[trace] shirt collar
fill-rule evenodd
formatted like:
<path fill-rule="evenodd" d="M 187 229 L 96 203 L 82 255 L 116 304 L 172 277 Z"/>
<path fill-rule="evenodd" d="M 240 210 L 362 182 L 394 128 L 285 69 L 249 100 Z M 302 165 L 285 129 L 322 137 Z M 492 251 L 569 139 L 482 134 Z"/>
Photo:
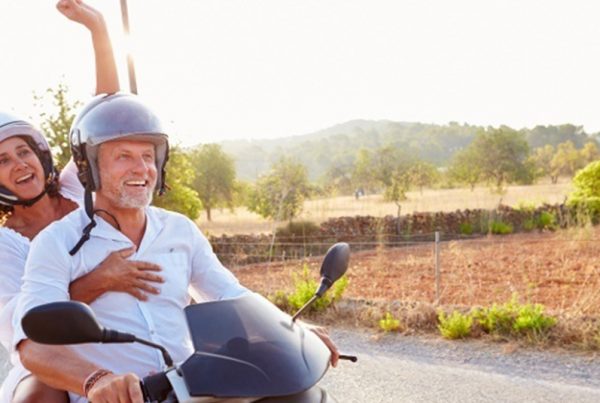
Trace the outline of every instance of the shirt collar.
<path fill-rule="evenodd" d="M 147 206 L 145 210 L 146 220 L 146 227 L 138 252 L 141 253 L 151 245 L 157 237 L 163 228 L 164 224 L 157 216 L 155 209 Z M 91 236 L 94 237 L 117 241 L 131 243 L 131 240 L 100 216 L 96 215 L 94 218 L 97 224 L 91 232 Z"/>
<path fill-rule="evenodd" d="M 139 248 L 138 249 L 138 253 L 144 253 L 147 249 L 151 247 L 156 238 L 158 237 L 164 226 L 164 222 L 160 220 L 157 214 L 157 209 L 150 206 L 146 208 L 146 229 Z"/>

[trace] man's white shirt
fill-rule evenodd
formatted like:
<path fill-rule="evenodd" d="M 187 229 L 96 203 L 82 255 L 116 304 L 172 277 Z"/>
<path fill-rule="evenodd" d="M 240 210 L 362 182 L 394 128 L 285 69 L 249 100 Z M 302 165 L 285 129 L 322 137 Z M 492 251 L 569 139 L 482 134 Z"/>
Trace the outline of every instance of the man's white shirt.
<path fill-rule="evenodd" d="M 90 304 L 101 325 L 108 328 L 128 332 L 162 345 L 170 352 L 175 362 L 180 362 L 187 358 L 193 350 L 183 311 L 190 301 L 189 287 L 196 298 L 211 300 L 237 297 L 248 292 L 219 261 L 207 240 L 192 221 L 182 215 L 154 207 L 147 207 L 146 212 L 146 229 L 139 248 L 130 260 L 146 261 L 161 265 L 164 283 L 155 283 L 161 292 L 157 295 L 148 295 L 148 301 L 141 301 L 124 292 L 107 292 Z M 46 228 L 32 242 L 25 269 L 24 282 L 14 317 L 14 346 L 26 337 L 20 324 L 20 318 L 31 308 L 49 302 L 69 300 L 69 283 L 93 270 L 112 252 L 134 246 L 130 240 L 100 217 L 96 216 L 97 226 L 92 230 L 90 238 L 72 258 L 68 252 L 80 239 L 83 229 L 90 221 L 84 210 L 80 208 Z M 139 344 L 85 344 L 70 347 L 87 360 L 117 373 L 133 372 L 142 377 L 164 369 L 164 362 L 159 351 Z"/>

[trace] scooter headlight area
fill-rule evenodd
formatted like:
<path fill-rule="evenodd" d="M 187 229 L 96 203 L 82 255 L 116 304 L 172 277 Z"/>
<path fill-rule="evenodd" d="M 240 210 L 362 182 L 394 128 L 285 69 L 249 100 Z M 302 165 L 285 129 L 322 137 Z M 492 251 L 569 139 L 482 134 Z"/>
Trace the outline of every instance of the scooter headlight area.
<path fill-rule="evenodd" d="M 235 397 L 239 396 L 256 397 L 292 395 L 308 389 L 319 381 L 327 370 L 330 354 L 328 349 L 315 334 L 292 322 L 290 316 L 285 314 L 259 295 L 253 294 L 235 299 L 194 305 L 187 307 L 185 311 L 194 346 L 196 352 L 180 366 L 180 371 L 191 396 L 204 396 Z"/>

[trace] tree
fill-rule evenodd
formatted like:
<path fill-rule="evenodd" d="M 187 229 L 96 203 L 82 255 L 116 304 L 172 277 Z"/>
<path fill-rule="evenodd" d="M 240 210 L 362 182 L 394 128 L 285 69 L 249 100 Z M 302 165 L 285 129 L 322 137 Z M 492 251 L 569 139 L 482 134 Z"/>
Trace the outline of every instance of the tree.
<path fill-rule="evenodd" d="M 546 146 L 535 148 L 533 155 L 529 158 L 535 168 L 534 176 L 537 177 L 549 176 L 552 183 L 556 183 L 558 178 L 558 174 L 554 168 L 552 161 L 554 157 L 555 151 L 554 147 L 550 144 L 544 145 Z"/>
<path fill-rule="evenodd" d="M 470 146 L 476 163 L 480 168 L 482 179 L 487 181 L 494 186 L 498 192 L 502 192 L 505 184 L 515 182 L 529 182 L 532 178 L 532 168 L 527 162 L 529 154 L 529 147 L 523 132 L 520 132 L 505 126 L 497 128 L 490 128 L 479 131 Z"/>
<path fill-rule="evenodd" d="M 439 174 L 437 168 L 433 164 L 423 161 L 416 161 L 410 169 L 411 183 L 418 187 L 422 195 L 423 192 L 423 188 L 427 186 L 431 186 L 436 183 L 439 179 Z"/>
<path fill-rule="evenodd" d="M 194 171 L 188 155 L 177 146 L 171 148 L 169 155 L 169 160 L 167 166 L 166 181 L 168 185 L 169 189 L 166 194 L 154 198 L 153 205 L 170 210 L 179 212 L 194 220 L 198 218 L 200 210 L 202 206 L 197 193 L 191 186 L 194 176 Z"/>
<path fill-rule="evenodd" d="M 283 157 L 273 165 L 269 173 L 259 178 L 256 183 L 254 190 L 249 198 L 248 205 L 249 210 L 255 212 L 264 217 L 276 220 L 291 220 L 301 212 L 304 200 L 308 197 L 310 193 L 308 179 L 306 169 L 303 165 L 289 158 Z"/>
<path fill-rule="evenodd" d="M 235 165 L 233 159 L 226 154 L 222 149 L 220 145 L 214 144 L 205 144 L 192 153 L 191 159 L 195 174 L 192 186 L 198 194 L 206 214 L 207 221 L 211 221 L 211 210 L 216 207 L 221 206 L 233 207 L 235 184 Z"/>
<path fill-rule="evenodd" d="M 551 163 L 556 180 L 560 175 L 567 176 L 573 176 L 575 172 L 583 166 L 580 153 L 579 153 L 572 141 L 567 141 L 559 144 Z"/>
<path fill-rule="evenodd" d="M 410 188 L 413 183 L 413 178 L 411 168 L 418 160 L 402 150 L 393 146 L 389 146 L 381 148 L 377 152 L 378 158 L 374 161 L 373 166 L 374 177 L 385 187 L 384 198 L 389 201 L 393 201 L 397 203 L 406 199 L 406 193 Z"/>
<path fill-rule="evenodd" d="M 352 173 L 352 166 L 338 160 L 334 160 L 331 164 L 323 176 L 320 181 L 325 192 L 325 194 L 351 194 L 353 190 Z"/>
<path fill-rule="evenodd" d="M 583 161 L 581 162 L 586 165 L 599 159 L 600 157 L 600 151 L 596 142 L 592 141 L 588 141 L 580 151 L 580 154 Z"/>
<path fill-rule="evenodd" d="M 245 181 L 236 180 L 234 184 L 233 199 L 233 203 L 232 203 L 234 207 L 240 206 L 244 206 L 248 205 L 248 201 L 249 197 L 253 190 L 253 184 Z"/>
<path fill-rule="evenodd" d="M 40 126 L 45 135 L 52 150 L 55 165 L 58 169 L 62 169 L 70 159 L 69 132 L 76 114 L 75 112 L 82 102 L 77 101 L 69 101 L 68 96 L 68 87 L 64 84 L 60 83 L 56 88 L 49 88 L 45 91 L 45 95 L 34 95 L 34 101 L 37 106 L 42 109 L 39 115 L 41 121 Z M 53 113 L 46 112 L 47 108 L 48 98 L 52 98 L 52 106 L 57 110 Z"/>
<path fill-rule="evenodd" d="M 358 151 L 352 173 L 352 182 L 354 187 L 366 189 L 372 191 L 374 190 L 376 181 L 374 169 L 374 163 L 372 153 L 367 149 L 363 148 Z"/>
<path fill-rule="evenodd" d="M 480 167 L 478 164 L 474 149 L 470 148 L 467 148 L 456 153 L 449 168 L 448 174 L 451 179 L 459 183 L 469 185 L 472 192 L 474 189 L 476 184 L 480 182 L 482 176 Z"/>

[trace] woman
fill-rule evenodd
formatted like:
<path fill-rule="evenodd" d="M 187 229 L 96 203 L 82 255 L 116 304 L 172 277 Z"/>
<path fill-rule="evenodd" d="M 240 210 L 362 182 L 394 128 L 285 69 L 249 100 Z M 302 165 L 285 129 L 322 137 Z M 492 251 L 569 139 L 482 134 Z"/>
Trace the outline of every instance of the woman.
<path fill-rule="evenodd" d="M 12 317 L 30 242 L 42 229 L 76 209 L 82 201 L 83 191 L 76 175 L 74 164 L 68 164 L 60 178 L 53 165 L 50 148 L 41 133 L 28 123 L 0 112 L 0 225 L 0 306 L 0 341 L 8 350 L 12 340 Z M 108 291 L 127 292 L 140 299 L 146 299 L 146 293 L 158 293 L 156 286 L 163 279 L 155 273 L 161 269 L 154 264 L 126 260 L 134 253 L 132 249 L 113 252 L 91 273 L 74 281 L 70 287 L 71 299 L 89 303 Z M 103 18 L 101 14 L 79 0 L 60 0 L 57 5 L 58 10 L 68 18 L 85 26 L 92 34 L 96 64 L 97 93 L 111 93 L 120 90 L 112 49 Z M 68 394 L 48 387 L 29 374 L 18 361 L 18 356 L 15 352 L 11 358 L 13 366 L 0 391 L 0 402 L 68 402 Z"/>

